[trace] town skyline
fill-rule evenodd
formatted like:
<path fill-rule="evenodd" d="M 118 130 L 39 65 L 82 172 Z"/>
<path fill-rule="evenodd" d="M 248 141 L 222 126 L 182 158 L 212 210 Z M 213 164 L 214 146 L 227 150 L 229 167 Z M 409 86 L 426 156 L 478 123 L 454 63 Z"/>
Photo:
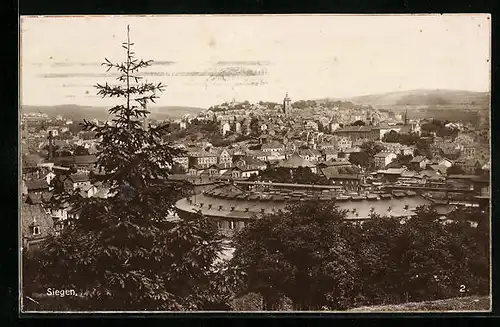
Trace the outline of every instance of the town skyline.
<path fill-rule="evenodd" d="M 24 19 L 19 142 L 19 193 L 20 312 L 155 312 L 370 311 L 491 311 L 491 98 L 489 92 L 462 91 L 473 87 L 478 90 L 489 88 L 489 37 L 485 37 L 491 16 L 408 16 L 354 16 L 170 17 L 71 17 Z M 75 103 L 71 105 L 53 105 L 60 101 Z"/>
<path fill-rule="evenodd" d="M 293 99 L 346 98 L 371 94 L 423 89 L 445 89 L 490 92 L 489 37 L 490 24 L 487 15 L 460 16 L 456 15 L 432 16 L 295 16 L 248 16 L 226 17 L 215 16 L 173 17 L 122 17 L 22 18 L 21 45 L 21 104 L 26 105 L 51 105 L 74 104 L 90 106 L 107 106 L 108 102 L 95 95 L 94 83 L 113 82 L 115 77 L 103 71 L 101 64 L 105 57 L 113 61 L 122 61 L 119 43 L 125 40 L 125 28 L 128 23 L 131 28 L 131 40 L 136 44 L 134 50 L 139 57 L 155 60 L 152 67 L 144 71 L 149 81 L 166 83 L 167 88 L 158 105 L 177 105 L 207 108 L 212 105 L 233 100 L 240 101 L 279 101 L 287 91 Z M 183 33 L 165 33 L 173 26 Z"/>

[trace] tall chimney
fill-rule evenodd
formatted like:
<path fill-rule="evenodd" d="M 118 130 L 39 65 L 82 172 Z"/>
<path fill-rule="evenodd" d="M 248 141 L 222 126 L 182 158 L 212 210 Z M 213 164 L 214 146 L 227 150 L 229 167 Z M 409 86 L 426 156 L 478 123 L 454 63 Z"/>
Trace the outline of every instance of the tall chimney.
<path fill-rule="evenodd" d="M 49 131 L 48 140 L 48 158 L 49 160 L 52 159 L 53 155 L 53 135 L 52 131 Z"/>

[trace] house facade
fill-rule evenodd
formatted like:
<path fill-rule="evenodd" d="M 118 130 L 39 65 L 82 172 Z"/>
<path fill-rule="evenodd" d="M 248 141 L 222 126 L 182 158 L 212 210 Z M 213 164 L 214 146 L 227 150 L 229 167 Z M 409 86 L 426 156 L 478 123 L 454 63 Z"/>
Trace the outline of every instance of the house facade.
<path fill-rule="evenodd" d="M 374 161 L 375 167 L 379 169 L 383 169 L 384 168 L 394 160 L 397 156 L 397 155 L 391 152 L 383 152 L 376 154 L 374 157 Z"/>
<path fill-rule="evenodd" d="M 210 166 L 218 163 L 218 157 L 216 154 L 204 151 L 200 151 L 200 152 L 190 154 L 189 159 L 189 166 L 195 166 L 207 168 Z"/>
<path fill-rule="evenodd" d="M 218 164 L 223 166 L 226 167 L 230 167 L 233 163 L 233 157 L 231 153 L 226 149 L 224 149 L 220 151 L 218 158 Z"/>
<path fill-rule="evenodd" d="M 91 184 L 90 180 L 88 176 L 83 174 L 73 174 L 66 177 L 63 182 L 64 188 L 66 192 L 72 192 L 78 189 L 82 189 L 90 186 Z"/>

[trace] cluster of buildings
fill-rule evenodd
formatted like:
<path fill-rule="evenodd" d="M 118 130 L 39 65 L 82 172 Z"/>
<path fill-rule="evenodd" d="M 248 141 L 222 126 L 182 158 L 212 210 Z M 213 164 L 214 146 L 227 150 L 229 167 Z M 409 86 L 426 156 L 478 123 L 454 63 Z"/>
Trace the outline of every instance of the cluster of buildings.
<path fill-rule="evenodd" d="M 295 108 L 287 94 L 281 104 L 263 103 L 258 104 L 234 103 L 217 106 L 200 114 L 196 119 L 218 121 L 222 136 L 230 132 L 245 135 L 250 134 L 250 121 L 258 120 L 258 134 L 225 147 L 216 147 L 208 142 L 193 144 L 184 140 L 176 140 L 175 145 L 185 151 L 173 159 L 173 165 L 167 165 L 165 169 L 176 169 L 172 179 L 191 181 L 198 189 L 196 198 L 183 199 L 178 204 L 178 211 L 187 213 L 200 209 L 209 216 L 219 219 L 221 229 L 225 231 L 240 228 L 256 213 L 267 213 L 273 210 L 283 210 L 288 202 L 298 198 L 335 198 L 349 208 L 351 219 L 367 219 L 369 213 L 387 213 L 400 217 L 412 217 L 412 208 L 434 201 L 427 195 L 429 190 L 450 188 L 463 193 L 474 191 L 474 195 L 489 198 L 489 145 L 477 141 L 477 130 L 461 130 L 454 139 L 434 137 L 429 141 L 429 155 L 418 155 L 416 147 L 396 143 L 382 142 L 383 136 L 390 132 L 420 134 L 421 121 L 409 121 L 406 115 L 394 116 L 381 111 L 356 108 L 350 111 L 339 107 L 329 108 L 329 116 L 317 115 L 323 108 L 312 110 L 313 114 L 308 117 Z M 23 136 L 22 181 L 21 185 L 22 201 L 23 237 L 26 245 L 34 244 L 50 233 L 56 233 L 75 212 L 68 206 L 61 208 L 50 208 L 44 203 L 50 198 L 54 179 L 68 191 L 78 190 L 83 197 L 110 197 L 108 186 L 90 183 L 89 174 L 95 171 L 96 153 L 99 139 L 78 131 L 66 139 L 68 122 L 59 116 L 55 122 L 44 118 L 45 129 L 32 130 L 35 119 L 23 123 L 23 127 L 28 133 Z M 328 181 L 328 185 L 274 184 L 259 177 L 265 169 L 279 168 L 289 171 L 291 176 L 301 168 L 307 168 L 313 173 Z M 353 153 L 361 152 L 364 142 L 375 142 L 383 150 L 373 156 L 374 169 L 369 172 L 349 161 Z M 403 188 L 403 194 L 386 193 L 386 186 Z M 84 147 L 89 152 L 83 155 L 70 152 L 76 146 Z M 412 157 L 405 165 L 396 164 L 400 155 Z M 184 116 L 179 125 L 180 130 L 190 124 L 191 118 Z M 463 174 L 448 174 L 449 169 L 454 166 L 463 170 Z M 69 150 L 63 155 L 57 155 L 55 148 Z M 360 120 L 363 124 L 347 125 Z"/>

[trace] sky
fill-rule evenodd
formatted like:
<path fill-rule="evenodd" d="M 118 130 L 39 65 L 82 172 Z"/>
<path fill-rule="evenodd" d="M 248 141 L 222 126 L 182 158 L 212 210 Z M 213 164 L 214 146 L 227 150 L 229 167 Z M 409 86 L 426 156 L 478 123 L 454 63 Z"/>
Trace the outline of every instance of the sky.
<path fill-rule="evenodd" d="M 127 39 L 126 29 L 129 24 L 133 49 L 139 59 L 153 59 L 155 64 L 141 71 L 147 80 L 168 85 L 156 103 L 162 106 L 191 106 L 204 108 L 227 101 L 270 101 L 281 102 L 287 91 L 292 101 L 325 98 L 344 98 L 353 96 L 418 89 L 448 89 L 486 92 L 490 90 L 490 16 L 476 15 L 318 15 L 190 16 L 83 16 L 21 17 L 20 44 L 21 105 L 48 105 L 75 104 L 89 106 L 107 106 L 116 104 L 116 100 L 103 99 L 96 95 L 95 83 L 117 83 L 114 74 L 99 64 L 106 58 L 113 62 L 123 62 L 126 54 L 120 45 Z"/>

